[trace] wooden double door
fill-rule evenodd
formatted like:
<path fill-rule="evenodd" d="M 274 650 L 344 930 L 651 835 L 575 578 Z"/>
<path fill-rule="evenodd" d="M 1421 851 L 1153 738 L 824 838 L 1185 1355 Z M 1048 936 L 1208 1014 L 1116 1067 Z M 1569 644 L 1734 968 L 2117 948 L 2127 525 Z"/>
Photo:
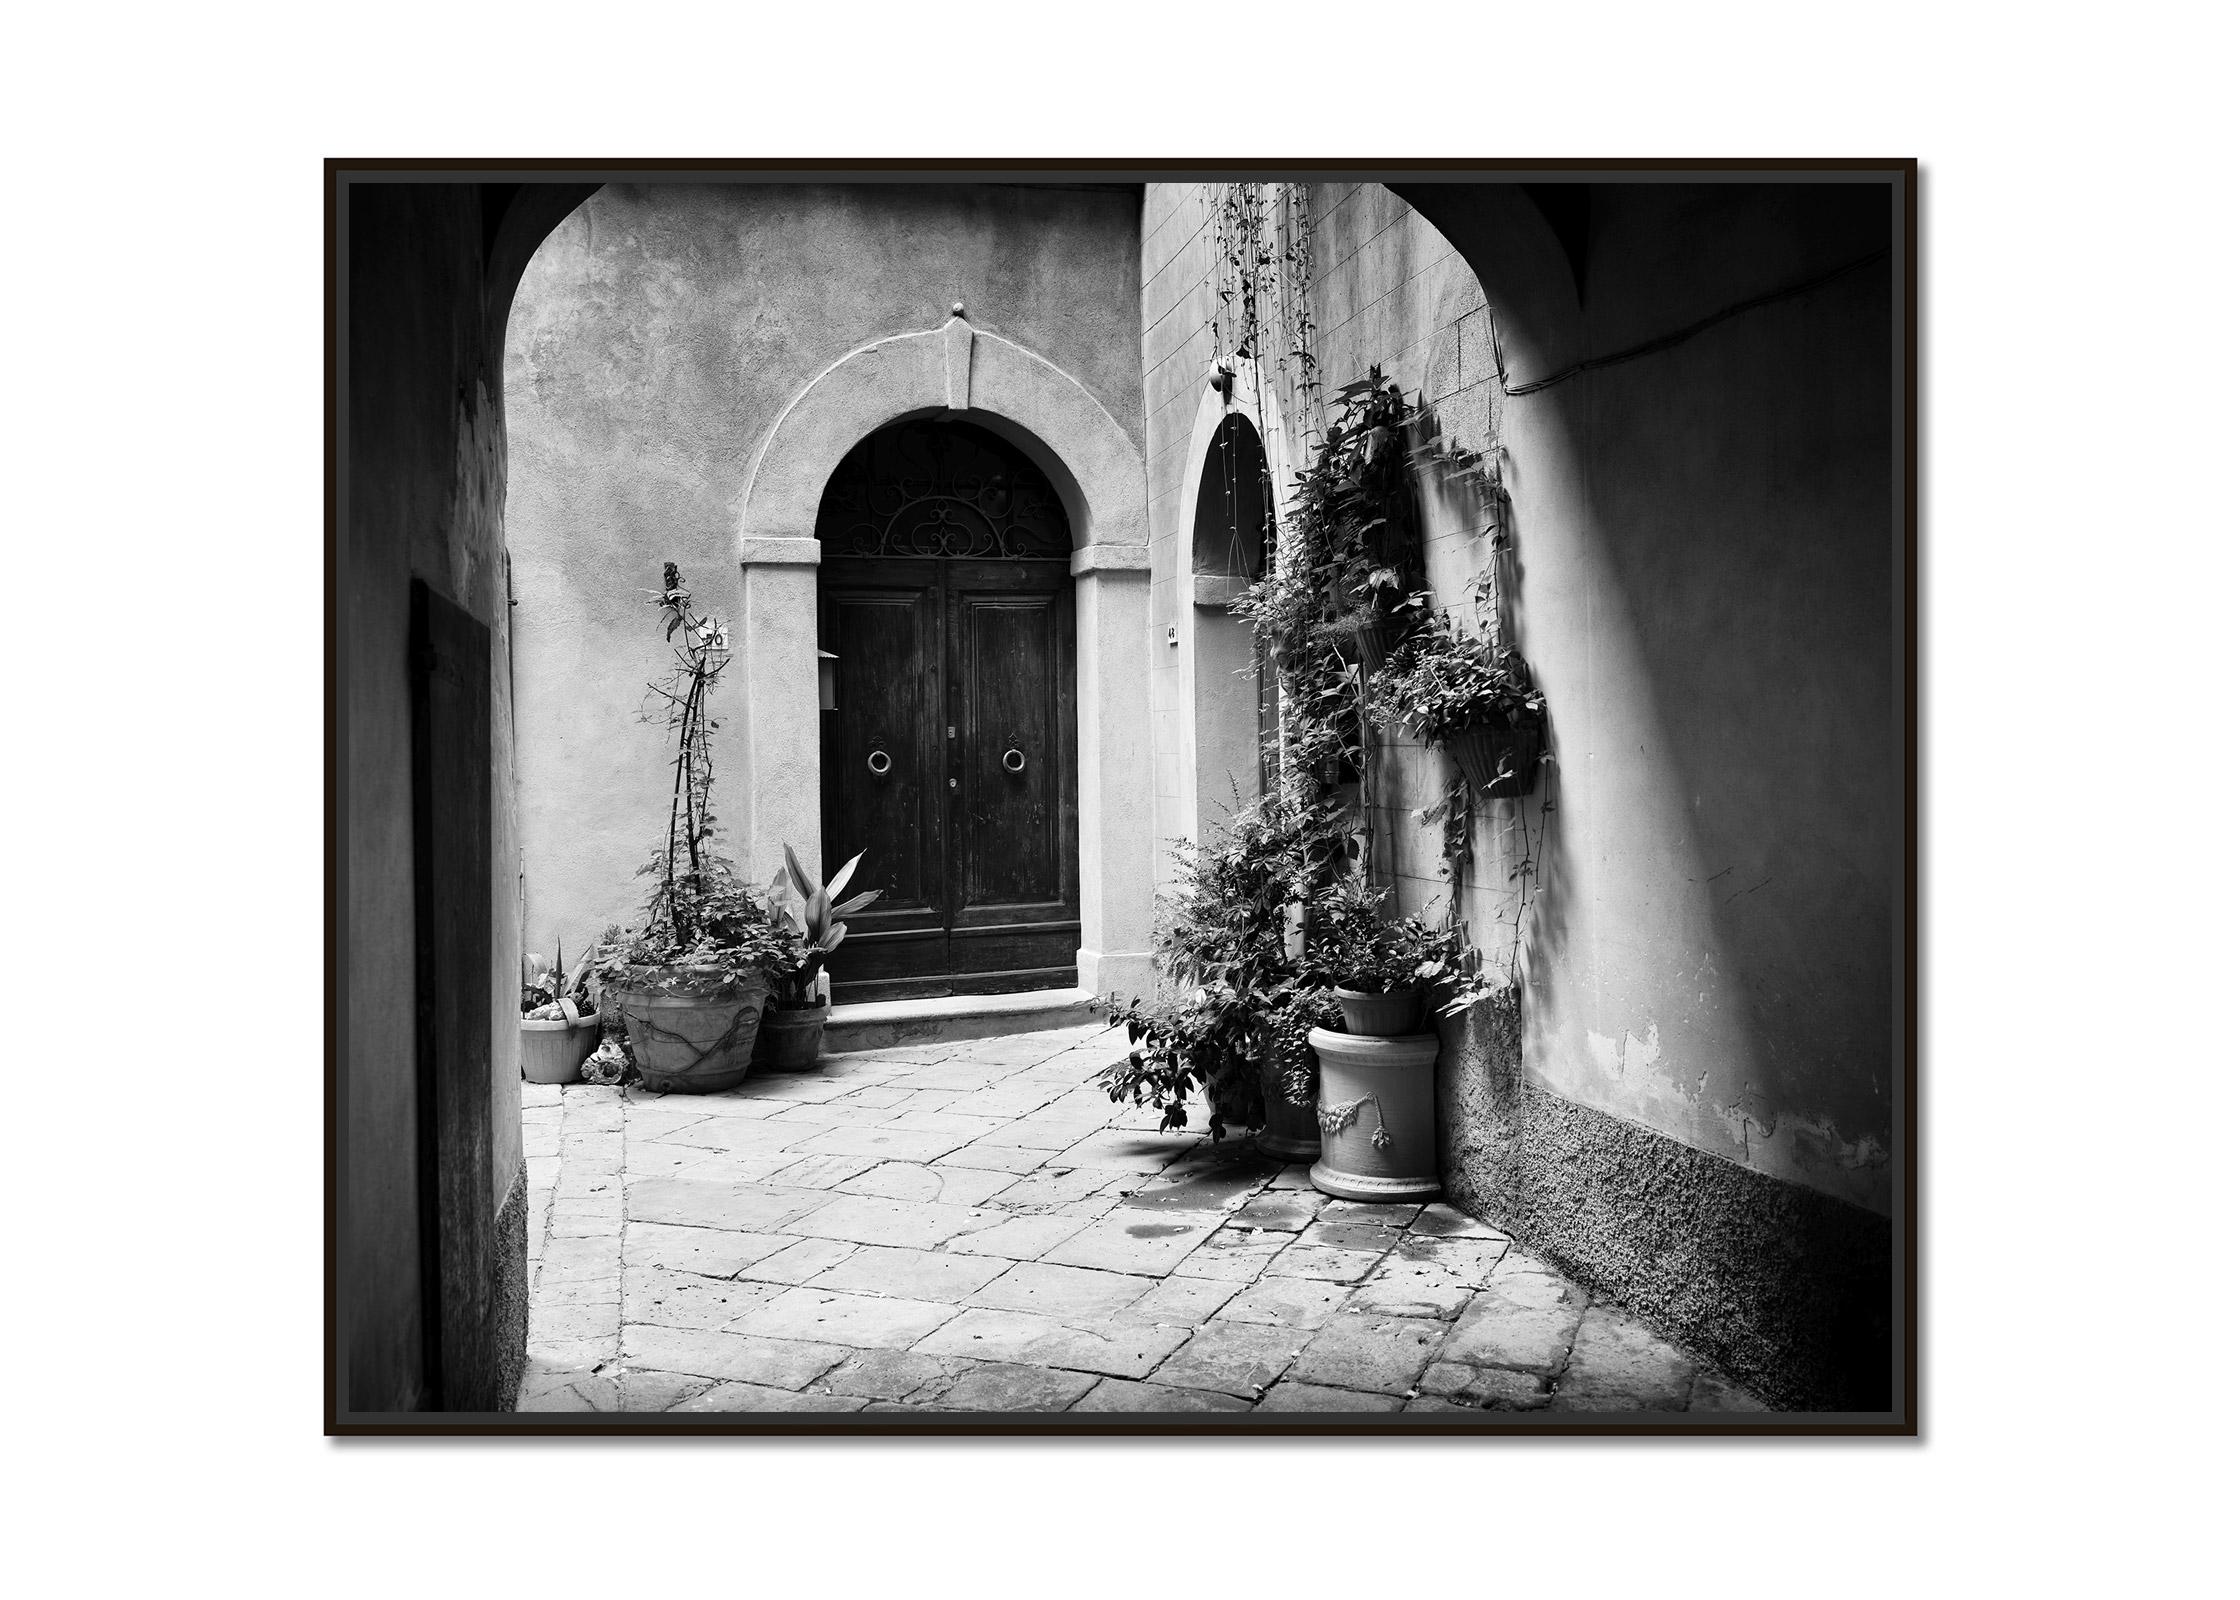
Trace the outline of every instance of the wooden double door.
<path fill-rule="evenodd" d="M 829 871 L 860 851 L 865 858 L 850 889 L 881 888 L 877 903 L 849 919 L 849 936 L 831 963 L 835 1000 L 855 1001 L 1073 986 L 1080 934 L 1073 583 L 1065 559 L 845 558 L 829 545 L 820 573 L 820 639 L 836 659 L 836 707 L 822 714 L 823 855 Z"/>

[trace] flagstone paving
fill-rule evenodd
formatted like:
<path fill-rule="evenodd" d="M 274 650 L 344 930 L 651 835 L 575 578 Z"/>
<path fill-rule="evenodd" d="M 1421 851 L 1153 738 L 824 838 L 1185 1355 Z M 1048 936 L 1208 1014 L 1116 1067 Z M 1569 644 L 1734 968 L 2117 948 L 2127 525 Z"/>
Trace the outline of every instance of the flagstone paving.
<path fill-rule="evenodd" d="M 826 1057 L 813 1072 L 758 1077 L 731 1094 L 695 1098 L 589 1086 L 522 1086 L 530 1192 L 531 1327 L 518 1410 L 693 1413 L 941 1411 L 1114 1413 L 1764 1411 L 1734 1380 L 1591 1295 L 1492 1227 L 1447 1205 L 1369 1205 L 1324 1198 L 1301 1167 L 1266 1160 L 1245 1141 L 1156 1132 L 1156 1114 L 1109 1102 L 1093 1079 L 1126 1048 L 1123 1034 L 1093 1027 Z"/>

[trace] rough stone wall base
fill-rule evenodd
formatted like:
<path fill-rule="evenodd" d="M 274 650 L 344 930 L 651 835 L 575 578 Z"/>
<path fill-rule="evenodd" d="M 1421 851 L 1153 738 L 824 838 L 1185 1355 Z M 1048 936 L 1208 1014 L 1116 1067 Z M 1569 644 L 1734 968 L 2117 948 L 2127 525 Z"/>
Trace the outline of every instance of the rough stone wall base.
<path fill-rule="evenodd" d="M 492 1374 L 491 1393 L 460 1397 L 453 1409 L 482 1412 L 512 1412 L 526 1362 L 526 1337 L 528 1321 L 527 1184 L 525 1162 L 518 1168 L 495 1221 L 492 1314 L 487 1333 L 493 1344 L 487 1360 L 477 1367 Z"/>
<path fill-rule="evenodd" d="M 1680 1342 L 1711 1357 L 1770 1403 L 1786 1409 L 1884 1413 L 1892 1408 L 1892 1223 L 1874 1213 L 1763 1175 L 1525 1083 L 1514 1010 L 1487 1005 L 1465 1020 L 1443 1021 L 1439 1079 L 1442 1178 L 1453 1203 L 1513 1232 L 1521 1242 Z"/>

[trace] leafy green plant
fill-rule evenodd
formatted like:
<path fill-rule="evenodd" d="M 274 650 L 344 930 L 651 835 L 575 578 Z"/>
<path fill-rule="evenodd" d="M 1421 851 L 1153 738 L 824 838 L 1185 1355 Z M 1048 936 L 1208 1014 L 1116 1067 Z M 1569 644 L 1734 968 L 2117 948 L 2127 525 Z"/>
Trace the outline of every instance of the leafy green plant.
<path fill-rule="evenodd" d="M 524 955 L 520 1005 L 523 1020 L 564 1020 L 572 1022 L 597 1010 L 589 979 L 599 954 L 596 945 L 586 949 L 572 968 L 567 965 L 559 945 L 550 959 L 537 952 Z"/>
<path fill-rule="evenodd" d="M 839 899 L 862 859 L 862 852 L 848 861 L 826 885 L 819 886 L 803 869 L 789 844 L 784 847 L 785 866 L 771 880 L 770 891 L 773 900 L 791 921 L 799 938 L 800 956 L 796 965 L 778 975 L 778 1005 L 796 1008 L 816 1006 L 816 979 L 847 935 L 847 925 L 838 919 L 869 906 L 883 891 L 870 889 L 843 902 Z"/>
<path fill-rule="evenodd" d="M 638 873 L 656 879 L 646 900 L 644 924 L 632 933 L 612 927 L 600 944 L 597 970 L 604 979 L 630 976 L 633 986 L 719 994 L 737 989 L 757 977 L 789 971 L 799 960 L 799 935 L 762 892 L 741 880 L 733 863 L 720 852 L 716 818 L 710 804 L 713 774 L 708 735 L 718 726 L 708 711 L 712 689 L 731 658 L 728 626 L 719 618 L 697 611 L 674 563 L 665 563 L 662 587 L 649 601 L 661 612 L 673 658 L 668 674 L 648 686 L 654 709 L 646 714 L 670 730 L 672 791 L 666 837 Z"/>
<path fill-rule="evenodd" d="M 692 877 L 687 915 L 679 920 L 668 915 L 682 898 L 683 890 L 657 885 L 648 901 L 646 924 L 633 931 L 610 927 L 601 945 L 597 971 L 604 982 L 627 978 L 632 988 L 717 995 L 739 991 L 759 977 L 774 981 L 801 962 L 801 941 L 790 920 L 775 911 L 764 891 L 739 879 L 729 861 L 711 853 Z M 689 938 L 678 935 L 679 922 L 690 930 Z"/>
<path fill-rule="evenodd" d="M 1186 857 L 1183 879 L 1155 941 L 1166 992 L 1152 1000 L 1105 997 L 1108 1017 L 1129 1029 L 1131 1053 L 1099 1079 L 1111 1098 L 1160 1109 L 1162 1130 L 1183 1127 L 1191 1093 L 1205 1091 L 1216 1139 L 1233 1125 L 1256 1126 L 1266 1117 L 1259 1076 L 1264 1063 L 1274 1068 L 1288 1097 L 1303 1104 L 1313 1065 L 1304 1045 L 1307 1030 L 1335 1015 L 1322 974 L 1289 953 L 1292 912 L 1326 878 L 1343 842 L 1329 814 L 1264 800 L 1240 807 L 1225 830 Z"/>
<path fill-rule="evenodd" d="M 1464 633 L 1434 607 L 1429 593 L 1412 595 L 1408 607 L 1419 619 L 1384 673 L 1378 674 L 1371 691 L 1372 714 L 1382 721 L 1398 724 L 1415 737 L 1437 745 L 1471 729 L 1495 725 L 1513 727 L 1545 718 L 1546 699 L 1534 685 L 1520 651 L 1480 633 Z"/>
<path fill-rule="evenodd" d="M 1392 919 L 1383 914 L 1388 892 L 1374 889 L 1358 877 L 1343 878 L 1315 902 L 1309 912 L 1310 963 L 1338 987 L 1358 993 L 1386 994 L 1421 985 L 1440 1014 L 1459 1014 L 1492 993 L 1480 971 L 1477 954 L 1456 927 L 1433 927 L 1418 916 Z"/>

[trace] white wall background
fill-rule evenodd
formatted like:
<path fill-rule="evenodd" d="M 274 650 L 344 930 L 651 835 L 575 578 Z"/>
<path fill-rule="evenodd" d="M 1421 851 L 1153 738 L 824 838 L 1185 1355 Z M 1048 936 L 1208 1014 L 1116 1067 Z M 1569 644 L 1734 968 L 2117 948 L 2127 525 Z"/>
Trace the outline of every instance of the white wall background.
<path fill-rule="evenodd" d="M 140 1593 L 221 1570 L 237 1594 L 593 1593 L 701 1582 L 988 1594 L 1273 1584 L 1270 1549 L 1304 1551 L 1321 1589 L 1421 1587 L 1688 1595 L 1795 1586 L 1819 1595 L 2205 1593 L 2230 1563 L 2213 1542 L 2234 1402 L 2218 1380 L 2235 1294 L 2222 1262 L 2236 1061 L 2212 1006 L 2233 972 L 2229 608 L 2240 566 L 2223 455 L 2235 424 L 2226 18 L 2153 0 L 2120 15 L 1904 3 L 1865 13 L 1758 4 L 1549 8 L 1285 6 L 1247 50 L 1200 6 L 894 17 L 686 6 L 656 17 L 552 4 L 467 11 L 409 0 L 381 14 L 37 11 L 18 21 L 3 125 L 30 157 L 16 174 L 15 337 L 12 624 L 1 646 L 15 686 L 8 955 L 39 989 L 16 1008 L 15 1280 L 41 1315 L 21 1322 L 17 1581 L 35 1592 Z M 1924 984 L 1928 1438 L 1918 1445 L 1080 1443 L 334 1444 L 320 1440 L 320 155 L 352 152 L 967 152 L 1917 153 L 1925 159 Z M 2081 725 L 2118 730 L 2127 777 L 2056 792 L 2045 775 Z M 87 1015 L 173 1019 L 87 1096 Z M 86 782 L 88 705 L 129 713 L 109 758 L 145 780 Z M 2141 1067 L 2172 1088 L 2143 1136 L 2126 1132 Z M 638 1485 L 683 1481 L 717 1523 L 645 1504 Z M 236 978 L 262 996 L 254 1027 L 204 1004 Z M 1240 75 L 1267 85 L 1256 121 L 1215 114 Z M 1327 1504 L 1371 1476 L 1398 1489 L 1343 1519 Z M 2090 1204 L 2045 1180 L 2092 1152 Z M 1155 1485 L 1188 1506 L 1142 1531 Z M 2049 692 L 2085 651 L 2106 670 Z M 2103 466 L 2149 462 L 2107 495 Z"/>

